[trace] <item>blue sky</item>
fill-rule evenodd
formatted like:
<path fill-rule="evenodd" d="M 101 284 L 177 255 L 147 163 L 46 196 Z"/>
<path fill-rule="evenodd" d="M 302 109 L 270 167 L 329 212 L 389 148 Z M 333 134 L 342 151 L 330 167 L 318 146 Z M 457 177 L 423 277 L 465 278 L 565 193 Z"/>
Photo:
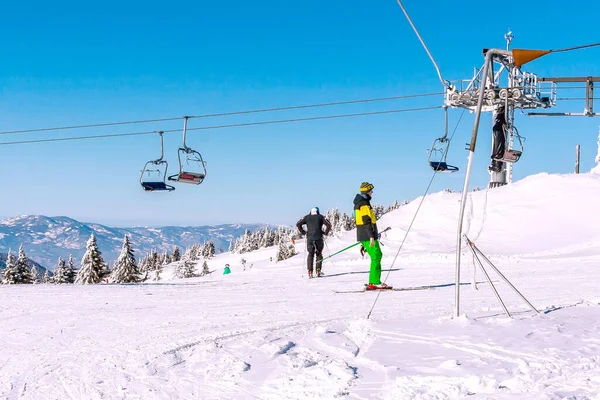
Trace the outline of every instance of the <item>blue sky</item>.
<path fill-rule="evenodd" d="M 207 1 L 158 3 L 104 1 L 101 6 L 76 2 L 36 2 L 4 4 L 0 20 L 0 131 L 182 116 L 379 97 L 439 92 L 443 91 L 432 65 L 395 1 L 305 1 L 297 4 L 276 1 Z M 158 157 L 158 135 L 6 146 L 0 145 L 0 175 L 4 181 L 0 204 L 0 219 L 23 214 L 60 215 L 115 226 L 142 225 L 197 225 L 243 222 L 292 224 L 314 205 L 351 212 L 353 198 L 362 180 L 375 184 L 375 204 L 420 197 L 431 177 L 426 150 L 443 132 L 443 111 L 434 110 L 363 117 L 189 132 L 188 145 L 200 151 L 207 162 L 208 176 L 201 186 L 178 185 L 175 193 L 145 194 L 138 185 L 140 171 L 146 161 Z M 583 18 L 582 9 L 566 8 L 561 0 L 540 2 L 547 14 L 532 6 L 515 8 L 471 1 L 452 2 L 404 0 L 405 6 L 438 62 L 446 80 L 467 79 L 482 63 L 481 48 L 505 47 L 503 36 L 509 28 L 515 33 L 514 48 L 556 49 L 599 41 L 595 27 Z M 539 172 L 570 173 L 574 168 L 575 145 L 582 145 L 582 171 L 594 166 L 599 118 L 533 118 L 518 114 L 515 124 L 527 139 L 525 153 L 514 169 L 514 180 Z M 442 105 L 442 95 L 435 97 L 254 115 L 189 120 L 189 128 L 233 123 L 433 106 Z M 573 52 L 552 54 L 528 64 L 524 69 L 545 76 L 600 76 L 600 47 Z M 67 131 L 0 135 L 0 142 L 61 137 L 175 129 L 183 127 L 179 121 Z M 447 160 L 462 168 L 460 173 L 436 176 L 432 191 L 462 188 L 467 154 L 463 145 L 469 140 L 473 117 L 467 113 L 458 129 Z M 483 116 L 471 185 L 487 186 L 491 117 Z M 165 134 L 166 159 L 175 172 L 180 133 Z M 582 101 L 560 101 L 555 111 L 583 111 Z M 596 15 L 600 9 L 598 2 L 588 2 L 585 14 Z M 453 128 L 462 110 L 450 110 L 450 124 Z M 477 23 L 477 13 L 494 16 Z M 583 97 L 583 89 L 568 97 Z"/>

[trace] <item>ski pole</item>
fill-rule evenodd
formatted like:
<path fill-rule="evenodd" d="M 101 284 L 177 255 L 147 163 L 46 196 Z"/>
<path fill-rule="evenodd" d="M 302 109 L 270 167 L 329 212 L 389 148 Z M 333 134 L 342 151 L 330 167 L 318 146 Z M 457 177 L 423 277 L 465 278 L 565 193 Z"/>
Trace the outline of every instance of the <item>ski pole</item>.
<path fill-rule="evenodd" d="M 332 257 L 355 246 L 360 244 L 362 242 L 357 242 L 353 244 L 327 257 L 325 257 L 318 261 L 318 262 L 322 262 L 324 260 Z"/>
<path fill-rule="evenodd" d="M 357 242 L 327 257 L 325 257 L 318 261 L 318 262 L 322 262 L 324 260 L 332 257 L 355 246 L 359 244 L 361 244 L 361 242 Z M 378 235 L 381 235 L 381 233 L 384 233 L 391 229 L 391 227 L 389 227 L 385 229 Z"/>

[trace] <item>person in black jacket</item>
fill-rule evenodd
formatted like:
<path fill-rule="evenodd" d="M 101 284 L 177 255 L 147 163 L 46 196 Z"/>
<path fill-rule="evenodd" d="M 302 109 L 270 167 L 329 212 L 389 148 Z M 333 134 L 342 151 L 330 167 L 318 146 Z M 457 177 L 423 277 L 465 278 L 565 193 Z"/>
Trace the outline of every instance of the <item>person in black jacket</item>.
<path fill-rule="evenodd" d="M 506 111 L 505 107 L 502 103 L 494 112 L 493 134 L 492 151 L 491 157 L 492 161 L 488 169 L 494 172 L 498 172 L 502 171 L 503 161 L 500 160 L 504 157 L 506 140 L 505 130 L 506 120 Z"/>
<path fill-rule="evenodd" d="M 296 226 L 301 235 L 306 235 L 307 250 L 308 254 L 307 261 L 307 266 L 309 278 L 313 278 L 313 272 L 314 258 L 316 255 L 316 276 L 321 276 L 321 272 L 323 255 L 322 255 L 324 244 L 323 235 L 328 235 L 331 231 L 332 227 L 330 222 L 325 217 L 320 214 L 318 207 L 314 207 L 309 214 L 300 219 L 297 223 Z M 307 226 L 306 232 L 303 228 L 303 225 Z M 323 232 L 323 226 L 325 226 L 325 230 Z"/>

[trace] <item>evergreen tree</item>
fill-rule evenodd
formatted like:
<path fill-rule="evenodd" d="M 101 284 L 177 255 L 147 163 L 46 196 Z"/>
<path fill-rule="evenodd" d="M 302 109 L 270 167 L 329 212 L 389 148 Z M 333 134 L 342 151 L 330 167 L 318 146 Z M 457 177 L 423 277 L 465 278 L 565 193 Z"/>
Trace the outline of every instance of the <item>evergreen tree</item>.
<path fill-rule="evenodd" d="M 138 268 L 140 272 L 141 273 L 145 273 L 148 269 L 148 256 L 141 258 L 138 264 Z"/>
<path fill-rule="evenodd" d="M 207 241 L 209 242 L 205 242 L 205 243 L 202 250 L 202 255 L 205 259 L 209 259 L 215 256 L 215 246 L 213 242 L 211 241 Z"/>
<path fill-rule="evenodd" d="M 172 262 L 176 262 L 181 260 L 181 255 L 179 247 L 176 246 L 173 251 L 171 259 L 172 259 Z"/>
<path fill-rule="evenodd" d="M 206 260 L 205 259 L 202 265 L 202 270 L 200 276 L 203 276 L 209 274 L 210 272 L 208 265 Z"/>
<path fill-rule="evenodd" d="M 97 245 L 95 235 L 92 233 L 86 245 L 86 251 L 81 261 L 81 267 L 77 274 L 76 283 L 87 284 L 96 284 L 102 281 L 105 271 L 105 264 Z"/>
<path fill-rule="evenodd" d="M 196 269 L 196 263 L 188 259 L 186 259 L 178 265 L 175 270 L 174 275 L 178 278 L 188 278 L 197 276 Z"/>
<path fill-rule="evenodd" d="M 341 217 L 339 212 L 335 207 L 334 209 L 328 210 L 325 215 L 325 216 L 332 226 L 332 232 L 338 232 L 342 230 L 341 222 L 340 219 Z"/>
<path fill-rule="evenodd" d="M 43 278 L 42 282 L 46 284 L 54 283 L 53 277 L 50 274 L 48 270 L 46 270 L 44 275 Z"/>
<path fill-rule="evenodd" d="M 140 275 L 134 253 L 134 251 L 131 246 L 128 235 L 125 235 L 124 238 L 121 252 L 116 262 L 111 275 L 111 281 L 117 283 L 136 283 L 140 281 Z"/>
<path fill-rule="evenodd" d="M 8 284 L 17 284 L 18 282 L 16 264 L 14 257 L 12 254 L 11 250 L 9 250 L 7 256 L 6 264 L 5 266 L 3 283 Z"/>
<path fill-rule="evenodd" d="M 148 271 L 152 271 L 156 270 L 156 269 L 159 264 L 159 255 L 157 251 L 158 250 L 153 249 L 149 255 L 148 257 L 147 268 Z"/>
<path fill-rule="evenodd" d="M 297 254 L 295 250 L 295 247 L 293 243 L 291 243 L 291 235 L 289 234 L 281 237 L 279 243 L 278 250 L 276 256 L 276 261 L 282 261 L 291 257 Z"/>
<path fill-rule="evenodd" d="M 56 269 L 55 268 L 54 274 L 53 283 L 58 284 L 64 284 L 71 283 L 70 281 L 70 277 L 68 268 L 66 265 L 65 261 L 60 257 L 59 256 L 58 265 Z"/>
<path fill-rule="evenodd" d="M 154 269 L 151 271 L 148 272 L 153 276 L 153 280 L 157 281 L 161 279 L 160 276 L 163 270 L 164 265 L 163 261 L 163 257 L 161 256 L 156 252 L 155 256 L 153 257 L 157 260 L 154 264 Z"/>
<path fill-rule="evenodd" d="M 33 283 L 34 284 L 39 282 L 39 273 L 36 267 L 34 266 L 32 266 L 29 272 L 30 273 L 30 277 L 31 283 Z"/>
<path fill-rule="evenodd" d="M 162 253 L 161 258 L 161 265 L 166 265 L 170 263 L 171 262 L 171 258 L 166 250 Z"/>
<path fill-rule="evenodd" d="M 75 283 L 77 272 L 75 268 L 74 260 L 71 253 L 70 255 L 69 253 L 69 258 L 67 267 L 66 276 L 66 282 L 64 283 Z"/>
<path fill-rule="evenodd" d="M 24 250 L 22 244 L 19 248 L 19 253 L 15 265 L 15 281 L 12 283 L 23 284 L 30 284 L 34 283 L 34 281 L 30 268 L 27 263 L 27 257 Z"/>
<path fill-rule="evenodd" d="M 243 235 L 236 240 L 234 247 L 234 253 L 241 254 L 252 250 L 251 247 L 251 233 L 249 229 L 246 229 L 244 235 Z"/>
<path fill-rule="evenodd" d="M 201 251 L 201 247 L 198 243 L 193 245 L 188 249 L 186 251 L 183 257 L 183 259 L 188 259 L 186 260 L 194 261 L 198 260 L 201 255 L 202 249 Z"/>
<path fill-rule="evenodd" d="M 354 229 L 356 226 L 353 214 L 351 218 L 348 214 L 344 213 L 343 213 L 340 218 L 340 222 L 342 229 L 342 230 L 347 231 Z"/>

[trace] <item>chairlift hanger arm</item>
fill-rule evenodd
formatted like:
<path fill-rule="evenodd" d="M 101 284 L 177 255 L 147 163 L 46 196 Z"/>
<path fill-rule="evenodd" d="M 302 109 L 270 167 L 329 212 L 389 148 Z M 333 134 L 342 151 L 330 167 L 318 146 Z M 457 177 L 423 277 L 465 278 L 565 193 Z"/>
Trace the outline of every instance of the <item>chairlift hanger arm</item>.
<path fill-rule="evenodd" d="M 163 133 L 165 132 L 161 131 L 158 131 L 158 133 L 160 137 L 161 153 L 160 158 L 159 158 L 153 162 L 156 164 L 161 163 L 163 159 L 164 155 L 164 150 Z"/>

